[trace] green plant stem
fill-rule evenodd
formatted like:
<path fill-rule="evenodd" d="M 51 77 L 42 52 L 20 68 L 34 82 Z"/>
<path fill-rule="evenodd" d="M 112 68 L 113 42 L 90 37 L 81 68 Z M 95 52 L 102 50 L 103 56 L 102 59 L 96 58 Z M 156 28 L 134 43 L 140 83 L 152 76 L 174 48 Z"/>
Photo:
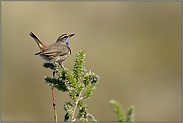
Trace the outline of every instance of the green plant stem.
<path fill-rule="evenodd" d="M 80 100 L 82 92 L 81 90 L 81 93 L 80 93 L 76 102 L 75 105 L 72 116 L 71 121 L 72 122 L 74 122 L 74 116 L 78 103 Z"/>

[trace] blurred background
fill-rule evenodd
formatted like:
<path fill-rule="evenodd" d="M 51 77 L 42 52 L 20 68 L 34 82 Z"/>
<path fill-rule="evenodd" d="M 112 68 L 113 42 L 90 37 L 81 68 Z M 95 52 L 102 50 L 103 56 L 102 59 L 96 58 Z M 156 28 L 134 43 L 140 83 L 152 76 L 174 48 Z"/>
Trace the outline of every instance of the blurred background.
<path fill-rule="evenodd" d="M 117 121 L 116 115 L 108 102 L 112 99 L 117 100 L 122 106 L 126 113 L 130 106 L 135 106 L 135 121 L 139 122 L 148 121 L 159 121 L 176 122 L 181 121 L 181 64 L 181 2 L 100 2 L 66 2 L 62 1 L 54 2 L 32 2 L 10 2 L 1 1 L 2 30 L 1 47 L 2 76 L 1 87 L 2 96 L 1 94 L 2 121 L 42 121 L 54 121 L 54 113 L 52 105 L 52 97 L 51 88 L 45 82 L 44 75 L 52 75 L 51 69 L 46 69 L 42 66 L 44 62 L 39 56 L 33 55 L 40 51 L 35 41 L 28 35 L 31 31 L 46 45 L 54 43 L 59 36 L 64 33 L 73 33 L 77 34 L 70 39 L 70 45 L 72 49 L 72 55 L 64 61 L 64 66 L 72 71 L 76 54 L 80 49 L 86 51 L 86 60 L 85 65 L 86 69 L 91 70 L 100 76 L 99 84 L 94 92 L 92 97 L 86 101 L 89 111 L 98 121 L 105 122 Z M 70 101 L 69 94 L 60 92 L 56 90 L 56 103 L 57 107 L 58 121 L 63 121 L 65 112 L 63 108 L 64 102 Z"/>

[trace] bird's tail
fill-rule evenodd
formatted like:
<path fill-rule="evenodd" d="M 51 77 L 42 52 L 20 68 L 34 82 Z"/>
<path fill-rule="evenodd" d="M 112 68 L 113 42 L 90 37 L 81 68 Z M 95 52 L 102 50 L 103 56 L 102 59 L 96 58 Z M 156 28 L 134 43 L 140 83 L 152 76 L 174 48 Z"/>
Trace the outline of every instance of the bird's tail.
<path fill-rule="evenodd" d="M 34 39 L 38 45 L 40 49 L 41 50 L 42 50 L 46 47 L 35 35 L 31 32 L 29 33 L 32 38 L 34 38 Z"/>

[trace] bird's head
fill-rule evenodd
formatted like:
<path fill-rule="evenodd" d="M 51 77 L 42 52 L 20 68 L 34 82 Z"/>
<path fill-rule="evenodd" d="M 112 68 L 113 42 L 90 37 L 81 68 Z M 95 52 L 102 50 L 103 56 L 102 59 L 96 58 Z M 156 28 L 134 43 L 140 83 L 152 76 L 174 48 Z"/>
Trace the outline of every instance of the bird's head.
<path fill-rule="evenodd" d="M 59 42 L 63 43 L 69 46 L 70 47 L 69 43 L 69 39 L 76 34 L 62 34 L 57 40 L 56 42 L 58 43 Z"/>

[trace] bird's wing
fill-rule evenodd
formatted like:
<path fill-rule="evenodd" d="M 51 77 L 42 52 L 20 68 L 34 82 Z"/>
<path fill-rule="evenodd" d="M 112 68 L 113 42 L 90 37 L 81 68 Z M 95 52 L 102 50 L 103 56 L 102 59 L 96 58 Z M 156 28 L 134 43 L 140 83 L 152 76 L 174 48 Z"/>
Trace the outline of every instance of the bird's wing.
<path fill-rule="evenodd" d="M 36 53 L 35 55 L 40 55 L 55 56 L 61 56 L 66 55 L 70 52 L 68 51 L 71 51 L 69 47 L 66 45 L 64 45 L 55 43 L 53 44 L 52 44 L 46 47 L 48 48 L 46 49 L 41 52 Z"/>

